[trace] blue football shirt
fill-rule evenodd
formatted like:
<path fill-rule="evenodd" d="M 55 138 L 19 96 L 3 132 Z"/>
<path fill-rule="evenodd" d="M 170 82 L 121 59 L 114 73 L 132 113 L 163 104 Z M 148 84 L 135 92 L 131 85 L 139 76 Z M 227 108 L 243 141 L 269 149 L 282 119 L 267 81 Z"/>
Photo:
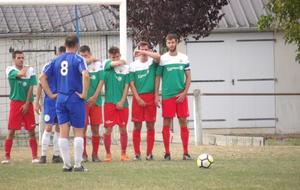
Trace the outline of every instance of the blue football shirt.
<path fill-rule="evenodd" d="M 75 92 L 82 93 L 82 71 L 87 70 L 87 66 L 85 62 L 85 59 L 79 55 L 75 53 L 68 52 L 61 55 L 56 58 L 48 65 L 44 68 L 44 72 L 47 76 L 48 77 L 48 81 L 49 83 L 49 78 L 54 80 L 54 90 L 56 87 L 56 92 L 60 94 L 66 95 L 70 95 L 74 93 Z"/>

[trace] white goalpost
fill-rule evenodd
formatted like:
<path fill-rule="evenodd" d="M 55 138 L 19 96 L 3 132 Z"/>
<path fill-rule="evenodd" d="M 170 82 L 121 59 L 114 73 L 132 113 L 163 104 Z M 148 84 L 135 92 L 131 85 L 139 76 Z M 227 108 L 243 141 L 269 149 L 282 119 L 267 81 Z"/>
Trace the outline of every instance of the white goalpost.
<path fill-rule="evenodd" d="M 127 5 L 126 0 L 53 0 L 49 1 L 41 0 L 8 0 L 10 1 L 4 0 L 0 0 L 0 5 L 68 5 L 73 4 L 71 5 L 92 4 L 113 5 L 119 5 L 119 27 L 120 33 L 119 31 L 120 43 L 120 49 L 122 57 L 126 59 L 127 57 Z"/>

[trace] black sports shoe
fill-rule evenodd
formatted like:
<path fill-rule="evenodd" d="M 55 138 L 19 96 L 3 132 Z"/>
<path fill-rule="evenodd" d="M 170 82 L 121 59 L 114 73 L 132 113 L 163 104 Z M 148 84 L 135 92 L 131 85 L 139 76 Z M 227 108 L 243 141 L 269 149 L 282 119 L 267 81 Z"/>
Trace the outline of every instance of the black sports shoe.
<path fill-rule="evenodd" d="M 141 160 L 141 156 L 139 155 L 135 155 L 133 159 L 135 161 L 140 161 Z"/>
<path fill-rule="evenodd" d="M 65 167 L 63 167 L 63 172 L 72 172 L 73 168 L 72 166 L 68 167 L 63 166 Z"/>
<path fill-rule="evenodd" d="M 45 164 L 47 161 L 46 160 L 46 156 L 41 156 L 39 160 L 40 165 L 41 164 Z"/>
<path fill-rule="evenodd" d="M 147 155 L 146 159 L 147 161 L 151 161 L 155 159 L 154 158 L 152 154 L 148 155 Z"/>
<path fill-rule="evenodd" d="M 74 167 L 74 172 L 87 172 L 88 170 L 81 165 L 80 167 Z"/>
<path fill-rule="evenodd" d="M 165 162 L 166 161 L 170 161 L 171 159 L 171 158 L 170 154 L 165 154 L 164 157 Z"/>
<path fill-rule="evenodd" d="M 58 155 L 53 155 L 52 159 L 52 163 L 62 163 L 63 162 L 62 158 Z"/>
<path fill-rule="evenodd" d="M 97 155 L 92 155 L 92 162 L 101 162 L 101 161 Z"/>
<path fill-rule="evenodd" d="M 183 160 L 192 160 L 192 157 L 188 154 L 183 154 Z"/>

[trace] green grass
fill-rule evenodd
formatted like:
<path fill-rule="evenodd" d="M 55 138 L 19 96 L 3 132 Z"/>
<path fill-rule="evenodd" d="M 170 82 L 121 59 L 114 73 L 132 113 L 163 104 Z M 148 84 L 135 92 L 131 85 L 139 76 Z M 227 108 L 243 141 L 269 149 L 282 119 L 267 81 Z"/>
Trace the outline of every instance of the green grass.
<path fill-rule="evenodd" d="M 252 147 L 191 146 L 190 151 L 195 159 L 201 152 L 208 152 L 214 156 L 215 162 L 210 169 L 203 169 L 197 168 L 195 160 L 191 161 L 181 161 L 181 146 L 172 144 L 172 161 L 161 161 L 163 151 L 162 144 L 156 144 L 155 151 L 156 160 L 149 162 L 144 160 L 139 162 L 131 161 L 127 163 L 123 163 L 119 161 L 119 146 L 113 146 L 113 153 L 114 161 L 111 163 L 88 163 L 84 165 L 90 170 L 85 173 L 63 173 L 61 170 L 62 164 L 31 165 L 30 160 L 30 154 L 27 148 L 15 148 L 12 155 L 14 162 L 9 165 L 0 165 L 0 189 L 7 190 L 19 189 L 24 190 L 28 189 L 32 190 L 69 189 L 106 189 L 110 190 L 131 189 L 151 190 L 166 189 L 183 189 L 187 190 L 194 189 L 241 189 L 246 190 L 255 189 L 275 189 L 286 190 L 299 189 L 300 185 L 300 146 L 276 146 Z M 132 155 L 132 147 L 129 147 L 129 155 Z M 102 145 L 99 151 L 103 151 Z M 103 158 L 103 152 L 101 152 L 101 158 Z M 2 154 L 4 149 L 0 149 Z M 144 146 L 141 150 L 145 150 Z"/>

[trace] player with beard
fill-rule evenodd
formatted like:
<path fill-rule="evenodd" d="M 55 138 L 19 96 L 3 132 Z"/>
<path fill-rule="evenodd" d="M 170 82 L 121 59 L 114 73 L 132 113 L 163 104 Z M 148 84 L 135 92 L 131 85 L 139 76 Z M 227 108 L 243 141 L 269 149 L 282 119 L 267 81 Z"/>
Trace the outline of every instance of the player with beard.
<path fill-rule="evenodd" d="M 188 152 L 189 132 L 187 125 L 187 118 L 189 114 L 187 95 L 190 86 L 191 80 L 191 74 L 189 61 L 186 55 L 177 51 L 177 43 L 178 43 L 176 34 L 168 34 L 166 38 L 166 45 L 169 51 L 161 56 L 160 63 L 156 73 L 155 94 L 155 101 L 158 107 L 160 104 L 159 93 L 160 79 L 162 79 L 162 105 L 163 127 L 162 131 L 163 139 L 165 150 L 164 160 L 171 160 L 170 148 L 170 125 L 173 118 L 176 114 L 180 125 L 181 133 L 181 137 L 183 148 L 183 160 L 190 160 L 192 159 Z"/>

